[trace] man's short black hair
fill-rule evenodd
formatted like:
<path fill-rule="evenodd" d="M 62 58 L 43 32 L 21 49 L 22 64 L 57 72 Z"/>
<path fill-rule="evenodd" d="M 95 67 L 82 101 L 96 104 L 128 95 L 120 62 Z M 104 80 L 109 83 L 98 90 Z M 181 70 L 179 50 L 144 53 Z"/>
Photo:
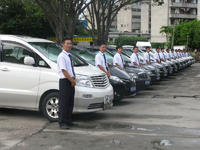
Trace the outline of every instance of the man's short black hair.
<path fill-rule="evenodd" d="M 66 40 L 68 40 L 72 41 L 72 38 L 68 37 L 64 37 L 62 41 L 62 45 Z"/>
<path fill-rule="evenodd" d="M 156 50 L 157 50 L 161 48 L 157 47 Z"/>
<path fill-rule="evenodd" d="M 122 49 L 122 46 L 118 46 L 117 45 L 116 50 L 121 49 Z"/>
<path fill-rule="evenodd" d="M 99 48 L 100 47 L 103 45 L 107 45 L 103 42 L 99 44 Z"/>
<path fill-rule="evenodd" d="M 147 50 L 149 48 L 150 50 L 150 47 L 146 47 Z"/>
<path fill-rule="evenodd" d="M 162 51 L 164 48 L 161 48 Z"/>
<path fill-rule="evenodd" d="M 133 50 L 137 48 L 138 50 L 138 47 L 134 47 Z"/>

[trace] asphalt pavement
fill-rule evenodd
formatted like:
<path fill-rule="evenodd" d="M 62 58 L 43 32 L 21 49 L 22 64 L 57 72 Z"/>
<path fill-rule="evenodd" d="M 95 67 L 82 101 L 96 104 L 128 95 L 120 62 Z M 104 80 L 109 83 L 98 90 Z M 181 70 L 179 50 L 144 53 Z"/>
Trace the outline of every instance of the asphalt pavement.
<path fill-rule="evenodd" d="M 73 117 L 76 125 L 70 130 L 61 130 L 56 122 L 51 123 L 44 118 L 41 114 L 37 112 L 5 109 L 0 109 L 0 150 L 103 150 L 119 150 L 123 149 L 128 150 L 199 150 L 200 146 L 200 63 L 196 63 L 191 67 L 184 70 L 157 83 L 145 91 L 141 91 L 134 97 L 124 99 L 119 103 L 115 105 L 112 109 L 100 112 L 87 114 L 74 114 Z"/>

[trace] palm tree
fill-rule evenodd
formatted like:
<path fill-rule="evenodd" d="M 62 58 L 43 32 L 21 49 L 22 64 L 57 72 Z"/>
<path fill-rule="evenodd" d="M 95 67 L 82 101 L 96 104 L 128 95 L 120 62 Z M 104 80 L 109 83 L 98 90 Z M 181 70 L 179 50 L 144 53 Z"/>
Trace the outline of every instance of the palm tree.
<path fill-rule="evenodd" d="M 167 44 L 169 47 L 169 39 L 173 32 L 173 28 L 170 26 L 162 26 L 160 29 L 160 33 L 162 33 L 166 35 Z"/>

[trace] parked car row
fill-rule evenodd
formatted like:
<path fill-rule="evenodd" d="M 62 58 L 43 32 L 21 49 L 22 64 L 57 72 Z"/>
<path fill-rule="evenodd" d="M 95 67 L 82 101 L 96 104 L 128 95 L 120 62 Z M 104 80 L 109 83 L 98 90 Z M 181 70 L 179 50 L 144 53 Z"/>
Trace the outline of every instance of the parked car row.
<path fill-rule="evenodd" d="M 110 82 L 113 87 L 114 91 L 114 101 L 117 101 L 121 99 L 125 96 L 136 95 L 137 91 L 143 90 L 147 88 L 152 84 L 155 82 L 159 81 L 163 78 L 167 77 L 179 71 L 180 70 L 190 66 L 195 62 L 193 57 L 188 57 L 180 58 L 175 60 L 173 59 L 170 61 L 167 60 L 166 62 L 158 63 L 155 62 L 153 57 L 153 53 L 156 51 L 152 49 L 150 53 L 151 61 L 152 59 L 151 64 L 145 65 L 143 58 L 144 56 L 145 51 L 141 49 L 139 50 L 139 54 L 140 60 L 143 65 L 140 67 L 138 67 L 131 65 L 130 55 L 134 52 L 132 51 L 133 47 L 129 47 L 123 48 L 122 56 L 125 63 L 125 70 L 121 70 L 117 67 L 113 65 L 113 60 L 114 56 L 117 52 L 116 50 L 116 46 L 107 46 L 107 49 L 105 53 L 104 53 L 106 57 L 108 63 L 111 69 L 111 75 Z M 93 65 L 94 65 L 95 61 L 95 56 L 99 51 L 99 47 L 93 46 L 74 46 L 72 50 L 72 53 L 76 54 L 89 63 Z M 124 76 L 123 78 L 122 74 L 127 74 L 132 81 L 130 79 L 128 82 L 124 81 Z M 120 84 L 124 83 L 125 88 L 120 88 Z M 134 79 L 136 84 L 136 90 L 133 83 Z M 113 82 L 115 79 L 115 85 Z M 120 70 L 120 73 L 116 73 L 119 72 Z"/>
<path fill-rule="evenodd" d="M 32 110 L 41 111 L 50 121 L 54 121 L 58 119 L 58 107 L 59 97 L 58 99 L 59 92 L 58 84 L 59 78 L 57 72 L 57 58 L 62 50 L 60 46 L 53 42 L 48 40 L 24 36 L 6 35 L 0 35 L 0 108 L 8 108 Z M 191 57 L 182 58 L 159 64 L 154 62 L 150 65 L 143 65 L 140 68 L 130 65 L 130 56 L 132 52 L 131 48 L 125 48 L 122 55 L 125 62 L 125 70 L 121 70 L 117 67 L 113 65 L 113 56 L 115 55 L 116 51 L 114 47 L 110 46 L 105 53 L 111 73 L 110 78 L 104 73 L 94 66 L 95 62 L 95 56 L 99 51 L 98 47 L 84 46 L 73 46 L 71 51 L 75 69 L 76 76 L 75 99 L 75 105 L 74 112 L 94 112 L 99 111 L 113 106 L 113 100 L 117 102 L 124 97 L 137 95 L 136 94 L 139 90 L 143 90 L 147 88 L 157 81 L 191 65 L 194 63 L 194 59 Z M 144 51 L 140 49 L 139 54 L 142 61 Z M 153 55 L 154 51 L 152 50 L 151 58 Z"/>

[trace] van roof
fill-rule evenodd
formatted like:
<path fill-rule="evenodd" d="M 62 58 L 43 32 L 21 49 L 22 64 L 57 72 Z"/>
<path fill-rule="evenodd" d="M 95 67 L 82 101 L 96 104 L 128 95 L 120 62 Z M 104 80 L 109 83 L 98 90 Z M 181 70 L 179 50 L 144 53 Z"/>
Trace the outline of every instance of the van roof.
<path fill-rule="evenodd" d="M 137 42 L 136 45 L 138 47 L 146 46 L 151 47 L 151 43 L 149 42 Z"/>
<path fill-rule="evenodd" d="M 12 39 L 16 38 L 20 40 L 22 40 L 26 42 L 52 42 L 52 41 L 40 38 L 31 37 L 31 36 L 16 35 L 1 34 L 0 35 L 0 39 L 3 40 L 8 39 Z"/>

